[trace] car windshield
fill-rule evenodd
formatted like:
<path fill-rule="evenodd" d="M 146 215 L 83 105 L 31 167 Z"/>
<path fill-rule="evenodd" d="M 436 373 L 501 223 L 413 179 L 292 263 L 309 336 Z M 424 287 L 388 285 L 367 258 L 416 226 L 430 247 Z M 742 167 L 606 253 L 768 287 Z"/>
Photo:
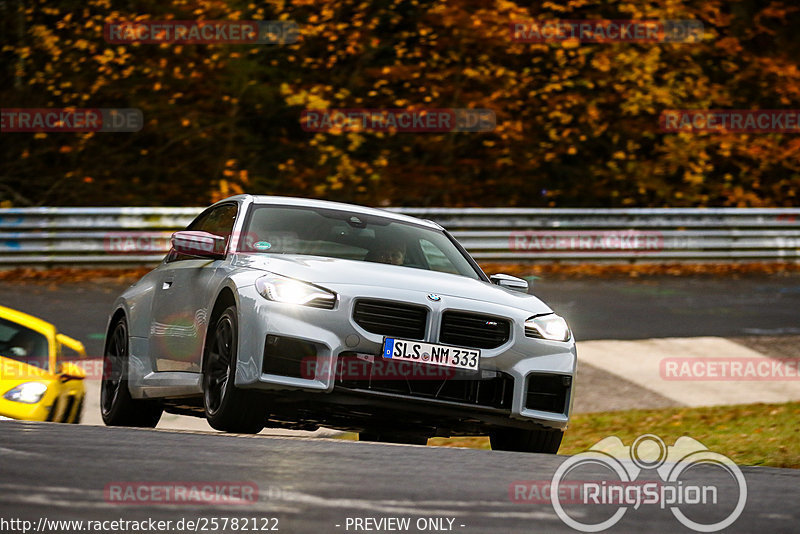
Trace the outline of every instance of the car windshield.
<path fill-rule="evenodd" d="M 389 264 L 413 268 L 456 274 L 480 280 L 478 272 L 450 239 L 442 231 L 415 224 L 384 217 L 340 210 L 306 207 L 283 207 L 262 205 L 251 208 L 240 251 L 271 254 L 300 254 Z"/>
<path fill-rule="evenodd" d="M 15 360 L 47 370 L 49 361 L 49 354 L 47 338 L 43 334 L 6 319 L 0 317 L 0 356 Z"/>

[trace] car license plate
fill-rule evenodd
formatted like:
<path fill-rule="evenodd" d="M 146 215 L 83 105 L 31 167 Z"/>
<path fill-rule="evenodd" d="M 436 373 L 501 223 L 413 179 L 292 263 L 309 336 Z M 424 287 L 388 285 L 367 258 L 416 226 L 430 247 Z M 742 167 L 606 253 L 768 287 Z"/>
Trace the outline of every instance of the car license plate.
<path fill-rule="evenodd" d="M 470 370 L 478 370 L 480 361 L 480 350 L 399 339 L 385 337 L 382 357 L 400 361 L 407 361 Z"/>

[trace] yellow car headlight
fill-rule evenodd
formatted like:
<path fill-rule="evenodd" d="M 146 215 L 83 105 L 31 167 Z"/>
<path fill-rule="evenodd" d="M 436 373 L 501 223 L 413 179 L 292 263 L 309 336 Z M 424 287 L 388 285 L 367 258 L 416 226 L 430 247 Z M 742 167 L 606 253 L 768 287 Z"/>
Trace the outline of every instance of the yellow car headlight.
<path fill-rule="evenodd" d="M 18 385 L 4 394 L 4 398 L 11 401 L 29 404 L 35 404 L 39 402 L 47 391 L 47 385 L 39 382 L 29 382 Z"/>

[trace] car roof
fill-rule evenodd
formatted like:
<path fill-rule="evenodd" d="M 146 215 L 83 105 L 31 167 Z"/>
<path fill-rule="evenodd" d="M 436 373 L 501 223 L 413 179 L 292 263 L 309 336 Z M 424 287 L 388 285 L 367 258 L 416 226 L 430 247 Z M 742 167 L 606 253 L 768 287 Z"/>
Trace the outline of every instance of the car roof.
<path fill-rule="evenodd" d="M 219 203 L 235 200 L 242 200 L 249 199 L 256 204 L 279 204 L 289 206 L 295 206 L 317 208 L 322 208 L 376 216 L 425 226 L 434 229 L 440 230 L 443 228 L 434 222 L 400 214 L 392 211 L 339 202 L 293 197 L 258 195 L 253 195 L 245 194 L 227 198 L 218 202 Z"/>
<path fill-rule="evenodd" d="M 56 332 L 56 327 L 52 324 L 36 317 L 4 306 L 0 306 L 0 317 L 21 325 L 30 328 L 46 335 L 54 335 Z"/>

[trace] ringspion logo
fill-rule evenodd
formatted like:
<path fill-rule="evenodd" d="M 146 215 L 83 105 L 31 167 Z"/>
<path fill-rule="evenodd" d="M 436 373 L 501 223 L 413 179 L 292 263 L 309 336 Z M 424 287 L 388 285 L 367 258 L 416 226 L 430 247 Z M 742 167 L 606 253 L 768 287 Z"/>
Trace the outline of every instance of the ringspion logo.
<path fill-rule="evenodd" d="M 520 480 L 512 483 L 509 487 L 509 498 L 512 502 L 522 504 L 550 504 L 552 499 L 551 492 L 552 480 Z M 571 480 L 561 482 L 558 488 L 559 494 L 558 499 L 561 504 L 581 504 L 592 499 L 599 487 L 597 480 Z M 651 492 L 656 491 L 655 496 L 659 497 L 657 491 L 663 485 L 658 482 L 642 481 L 614 484 L 620 488 L 621 493 L 642 492 Z M 628 487 L 636 488 L 630 491 Z"/>
<path fill-rule="evenodd" d="M 631 446 L 625 446 L 617 436 L 605 438 L 586 451 L 569 458 L 558 467 L 551 481 L 549 496 L 555 512 L 565 524 L 580 532 L 598 532 L 612 527 L 621 521 L 626 512 L 634 513 L 642 506 L 657 506 L 662 509 L 668 509 L 683 526 L 699 532 L 716 532 L 731 526 L 743 512 L 747 498 L 747 484 L 741 469 L 728 457 L 710 450 L 697 440 L 684 436 L 668 447 L 659 436 L 648 434 L 637 437 Z M 719 478 L 699 477 L 710 469 L 727 475 L 735 482 L 735 490 L 729 485 L 721 486 L 710 482 Z M 600 467 L 611 471 L 611 480 L 588 480 Z M 561 486 L 574 487 L 579 481 L 580 491 L 564 492 Z"/>

